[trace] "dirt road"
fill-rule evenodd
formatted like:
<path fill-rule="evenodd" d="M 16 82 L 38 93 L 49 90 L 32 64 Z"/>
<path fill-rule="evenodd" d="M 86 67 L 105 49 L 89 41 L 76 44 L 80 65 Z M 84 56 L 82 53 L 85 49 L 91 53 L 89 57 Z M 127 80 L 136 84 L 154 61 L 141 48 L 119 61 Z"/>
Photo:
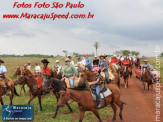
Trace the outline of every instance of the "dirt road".
<path fill-rule="evenodd" d="M 139 79 L 135 77 L 135 71 L 134 69 L 132 78 L 129 79 L 129 87 L 125 89 L 124 86 L 124 82 L 122 78 L 121 79 L 121 98 L 126 104 L 125 106 L 124 104 L 123 116 L 123 120 L 121 121 L 118 116 L 119 110 L 118 110 L 116 122 L 156 122 L 155 117 L 156 114 L 155 113 L 156 109 L 155 104 L 155 99 L 154 95 L 156 95 L 155 85 L 153 85 L 153 89 L 152 90 L 150 86 L 150 90 L 145 92 L 144 94 L 143 90 L 143 86 Z M 161 98 L 161 107 L 160 122 L 163 122 L 163 98 Z M 163 84 L 160 85 L 162 85 L 161 92 L 161 96 L 163 96 Z M 109 118 L 108 121 L 109 122 L 111 121 L 111 118 Z"/>

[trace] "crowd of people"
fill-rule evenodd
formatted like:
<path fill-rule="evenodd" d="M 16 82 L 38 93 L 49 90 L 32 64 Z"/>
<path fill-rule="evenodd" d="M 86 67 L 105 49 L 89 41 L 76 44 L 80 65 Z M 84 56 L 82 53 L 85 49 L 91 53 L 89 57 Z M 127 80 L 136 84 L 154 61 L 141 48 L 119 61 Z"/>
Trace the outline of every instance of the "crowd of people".
<path fill-rule="evenodd" d="M 104 73 L 106 78 L 106 83 L 108 84 L 112 81 L 109 79 L 109 75 L 108 68 L 112 63 L 116 64 L 118 68 L 117 73 L 120 74 L 120 68 L 123 68 L 124 65 L 128 65 L 129 69 L 130 72 L 131 70 L 132 64 L 133 62 L 136 64 L 140 65 L 140 59 L 139 57 L 121 56 L 112 55 L 110 61 L 107 56 L 108 55 L 102 54 L 98 57 L 99 56 L 94 56 L 93 62 L 87 53 L 86 55 L 85 53 L 85 57 L 79 57 L 78 56 L 76 65 L 78 66 L 82 66 L 81 65 L 87 68 L 87 70 L 90 70 L 94 72 L 95 76 L 95 81 L 94 81 L 88 84 L 95 88 L 96 88 L 97 97 L 99 101 L 98 107 L 102 106 L 101 105 L 100 91 L 101 87 L 100 83 L 101 81 L 101 77 L 99 73 L 99 71 Z M 60 65 L 60 61 L 58 60 L 55 61 L 54 70 L 57 72 L 59 72 L 59 70 L 62 70 L 62 77 L 64 77 L 68 78 L 70 84 L 70 88 L 74 88 L 74 85 L 75 77 L 77 74 L 77 70 L 76 70 L 74 61 L 72 60 L 72 56 L 69 55 L 65 60 L 65 65 L 63 66 Z M 41 61 L 43 64 L 42 70 L 41 67 L 37 64 L 39 63 L 35 63 L 35 68 L 34 72 L 36 77 L 40 77 L 41 76 L 43 80 L 43 85 L 42 83 L 43 89 L 47 81 L 51 76 L 51 71 L 47 64 L 51 63 L 46 59 L 44 59 Z M 0 60 L 0 79 L 1 77 L 4 81 L 6 85 L 6 92 L 7 92 L 9 88 L 7 83 L 5 79 L 5 75 L 7 71 L 5 66 L 3 65 L 4 61 L 2 60 Z M 24 66 L 24 68 L 26 68 L 29 70 L 31 70 L 31 64 L 29 60 Z M 144 67 L 150 67 L 150 63 L 149 65 L 147 58 L 145 61 L 144 59 Z M 152 73 L 151 72 L 152 80 L 154 80 L 154 77 Z"/>

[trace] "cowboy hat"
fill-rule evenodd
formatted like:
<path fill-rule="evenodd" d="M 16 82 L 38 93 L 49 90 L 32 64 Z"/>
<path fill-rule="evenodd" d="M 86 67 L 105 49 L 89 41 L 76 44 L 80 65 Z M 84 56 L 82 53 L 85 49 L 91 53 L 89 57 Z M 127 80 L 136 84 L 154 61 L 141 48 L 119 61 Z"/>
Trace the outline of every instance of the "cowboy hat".
<path fill-rule="evenodd" d="M 148 62 L 147 58 L 146 60 L 145 58 L 144 62 Z"/>
<path fill-rule="evenodd" d="M 71 59 L 67 58 L 66 57 L 65 62 L 69 62 L 70 60 Z"/>
<path fill-rule="evenodd" d="M 40 62 L 44 63 L 48 63 L 46 64 L 50 63 L 47 59 L 44 59 Z"/>
<path fill-rule="evenodd" d="M 4 61 L 0 59 L 0 63 L 4 63 Z"/>
<path fill-rule="evenodd" d="M 60 61 L 58 60 L 54 61 L 57 63 Z"/>
<path fill-rule="evenodd" d="M 66 56 L 69 58 L 72 58 L 72 56 L 70 55 Z"/>
<path fill-rule="evenodd" d="M 97 58 L 96 54 L 94 57 Z"/>
<path fill-rule="evenodd" d="M 104 54 L 102 54 L 98 57 L 106 57 L 106 55 Z"/>

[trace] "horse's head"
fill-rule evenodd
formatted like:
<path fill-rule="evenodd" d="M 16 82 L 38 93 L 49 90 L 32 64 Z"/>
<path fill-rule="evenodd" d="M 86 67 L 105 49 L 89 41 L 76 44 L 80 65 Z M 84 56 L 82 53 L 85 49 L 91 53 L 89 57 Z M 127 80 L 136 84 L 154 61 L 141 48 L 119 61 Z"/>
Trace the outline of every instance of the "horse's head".
<path fill-rule="evenodd" d="M 144 67 L 143 66 L 143 70 L 142 74 L 145 75 L 150 72 L 150 68 Z"/>
<path fill-rule="evenodd" d="M 58 103 L 58 105 L 62 105 L 68 102 L 70 98 L 70 92 L 66 89 L 62 90 L 61 90 L 59 95 L 60 97 Z"/>
<path fill-rule="evenodd" d="M 79 83 L 85 83 L 88 79 L 88 75 L 86 70 L 81 70 L 79 74 Z"/>
<path fill-rule="evenodd" d="M 22 75 L 13 83 L 16 85 L 21 84 L 25 84 L 26 80 L 26 76 Z"/>
<path fill-rule="evenodd" d="M 19 76 L 17 75 L 21 75 L 21 71 L 19 66 L 18 68 L 15 68 L 14 73 L 14 77 Z"/>
<path fill-rule="evenodd" d="M 126 73 L 128 70 L 128 65 L 126 63 L 124 66 L 124 71 L 122 72 Z"/>

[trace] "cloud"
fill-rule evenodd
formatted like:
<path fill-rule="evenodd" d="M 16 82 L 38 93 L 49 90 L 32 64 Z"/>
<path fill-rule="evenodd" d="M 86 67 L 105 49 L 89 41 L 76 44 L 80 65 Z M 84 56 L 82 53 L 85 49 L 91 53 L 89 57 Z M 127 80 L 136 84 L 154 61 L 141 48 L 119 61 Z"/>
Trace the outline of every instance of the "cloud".
<path fill-rule="evenodd" d="M 0 18 L 0 42 L 3 46 L 0 50 L 1 53 L 11 53 L 20 54 L 29 53 L 52 54 L 54 55 L 61 54 L 63 50 L 68 50 L 69 52 L 90 53 L 95 52 L 93 45 L 94 41 L 99 41 L 100 47 L 98 51 L 99 53 L 112 54 L 114 51 L 128 49 L 133 50 L 140 51 L 141 55 L 152 56 L 155 44 L 160 44 L 158 45 L 163 46 L 163 15 L 162 17 L 163 10 L 162 6 L 163 4 L 162 0 L 150 0 L 146 1 L 140 0 L 135 1 L 127 0 L 124 1 L 120 0 L 93 0 L 95 1 L 87 0 L 83 0 L 82 3 L 85 3 L 85 8 L 81 9 L 15 9 L 12 8 L 13 1 L 5 0 L 0 6 L 0 15 L 2 16 L 3 13 L 21 13 L 22 11 L 32 13 L 42 13 L 47 12 L 66 13 L 68 10 L 72 13 L 86 13 L 90 12 L 95 14 L 94 19 L 81 19 L 63 20 L 59 19 L 54 21 L 50 20 L 43 21 L 41 20 L 33 20 L 31 19 L 27 20 L 23 19 L 15 20 L 8 20 Z M 28 0 L 27 3 L 34 2 L 33 0 Z M 71 2 L 78 3 L 76 0 L 72 0 Z M 54 1 L 46 1 L 48 4 Z M 67 1 L 61 0 L 60 3 L 65 2 Z M 24 0 L 19 0 L 20 3 Z M 37 1 L 42 2 L 41 0 Z"/>

